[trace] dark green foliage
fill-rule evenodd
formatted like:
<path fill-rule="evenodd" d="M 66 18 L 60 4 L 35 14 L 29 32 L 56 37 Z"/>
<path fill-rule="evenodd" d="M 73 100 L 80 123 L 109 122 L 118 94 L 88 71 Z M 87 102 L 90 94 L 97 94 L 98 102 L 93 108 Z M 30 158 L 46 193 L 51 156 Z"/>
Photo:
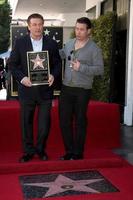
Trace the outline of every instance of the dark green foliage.
<path fill-rule="evenodd" d="M 109 12 L 104 15 L 100 16 L 98 19 L 92 21 L 94 27 L 92 35 L 93 39 L 98 45 L 102 50 L 103 54 L 104 62 L 104 75 L 101 77 L 95 77 L 93 85 L 93 91 L 92 98 L 96 100 L 105 101 L 107 102 L 109 98 L 110 79 L 111 62 L 112 58 L 112 53 L 113 45 L 112 47 L 113 41 L 113 33 L 116 16 L 115 15 L 113 12 Z"/>
<path fill-rule="evenodd" d="M 11 9 L 9 4 L 7 0 L 4 0 L 6 1 L 2 4 L 0 4 L 0 53 L 2 53 L 8 50 L 8 49 L 10 42 L 10 31 L 11 15 Z"/>

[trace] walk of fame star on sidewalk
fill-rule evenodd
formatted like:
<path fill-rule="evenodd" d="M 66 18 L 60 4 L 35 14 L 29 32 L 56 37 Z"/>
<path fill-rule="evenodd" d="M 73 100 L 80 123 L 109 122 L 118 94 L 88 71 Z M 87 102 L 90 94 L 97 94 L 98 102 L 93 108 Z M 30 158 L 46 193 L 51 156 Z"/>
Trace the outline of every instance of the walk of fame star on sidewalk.
<path fill-rule="evenodd" d="M 20 180 L 24 194 L 24 195 L 27 199 L 25 200 L 29 200 L 31 198 L 42 198 L 46 197 L 63 196 L 69 195 L 86 194 L 109 192 L 118 192 L 118 189 L 116 188 L 107 180 L 97 171 L 93 170 L 89 170 L 91 171 L 77 172 L 69 172 L 58 174 L 46 174 L 38 175 L 26 176 L 22 176 L 21 175 Z"/>
<path fill-rule="evenodd" d="M 82 180 L 76 180 L 76 181 L 66 177 L 62 175 L 58 175 L 56 179 L 54 179 L 56 180 L 52 182 L 38 183 L 34 183 L 24 184 L 27 185 L 41 187 L 46 187 L 44 188 L 48 187 L 49 188 L 45 195 L 43 196 L 46 197 L 51 196 L 62 192 L 69 191 L 69 190 L 85 192 L 90 193 L 98 193 L 100 192 L 88 186 L 85 185 L 89 185 L 89 184 L 103 180 L 104 179 L 98 179 Z"/>

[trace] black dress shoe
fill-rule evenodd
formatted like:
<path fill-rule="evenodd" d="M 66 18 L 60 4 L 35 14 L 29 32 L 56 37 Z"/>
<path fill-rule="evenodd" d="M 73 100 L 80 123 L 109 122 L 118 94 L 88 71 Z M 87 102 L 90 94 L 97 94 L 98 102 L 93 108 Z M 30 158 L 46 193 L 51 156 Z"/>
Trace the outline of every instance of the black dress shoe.
<path fill-rule="evenodd" d="M 48 160 L 48 155 L 45 153 L 38 153 L 38 155 L 40 159 L 40 160 L 44 161 Z"/>
<path fill-rule="evenodd" d="M 81 154 L 74 154 L 73 157 L 74 161 L 75 160 L 83 159 L 83 155 Z"/>
<path fill-rule="evenodd" d="M 34 154 L 26 154 L 22 156 L 19 160 L 20 164 L 21 163 L 27 162 L 33 158 Z"/>
<path fill-rule="evenodd" d="M 61 160 L 73 160 L 73 154 L 72 153 L 68 153 L 66 154 L 59 159 Z"/>

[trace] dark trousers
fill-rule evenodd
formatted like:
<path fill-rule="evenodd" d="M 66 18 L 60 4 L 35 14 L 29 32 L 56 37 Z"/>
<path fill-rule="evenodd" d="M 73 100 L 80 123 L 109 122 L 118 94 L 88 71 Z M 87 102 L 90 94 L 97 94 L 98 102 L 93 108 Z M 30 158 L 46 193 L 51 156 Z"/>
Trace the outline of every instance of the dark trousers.
<path fill-rule="evenodd" d="M 39 153 L 43 153 L 46 145 L 46 143 L 50 128 L 50 119 L 52 100 L 35 101 L 31 100 L 33 101 L 25 101 L 27 102 L 22 101 L 20 102 L 21 108 L 21 113 L 22 131 L 22 135 L 24 152 L 29 154 L 33 154 L 37 152 L 39 155 Z M 34 123 L 33 125 L 34 120 L 34 116 L 35 110 L 38 105 L 38 131 L 36 145 L 34 145 L 33 132 L 33 131 Z"/>
<path fill-rule="evenodd" d="M 80 154 L 82 155 L 84 151 L 84 147 L 86 134 L 87 122 L 87 113 L 88 103 L 90 98 L 91 92 L 91 90 L 84 89 L 82 88 L 78 88 L 63 86 L 62 89 L 59 101 L 59 107 L 60 127 L 61 129 L 66 152 L 67 153 Z"/>

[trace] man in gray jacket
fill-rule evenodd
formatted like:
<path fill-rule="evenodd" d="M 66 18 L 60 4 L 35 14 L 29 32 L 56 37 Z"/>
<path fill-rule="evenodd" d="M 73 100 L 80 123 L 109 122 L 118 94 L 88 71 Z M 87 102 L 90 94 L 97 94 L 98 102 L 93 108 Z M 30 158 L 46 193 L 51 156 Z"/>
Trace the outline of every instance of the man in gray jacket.
<path fill-rule="evenodd" d="M 63 160 L 83 159 L 84 147 L 86 135 L 87 119 L 86 115 L 89 101 L 91 96 L 91 92 L 93 80 L 94 76 L 98 75 L 102 75 L 104 70 L 103 63 L 103 59 L 101 50 L 91 38 L 91 23 L 89 19 L 85 17 L 77 19 L 75 27 L 75 38 L 67 42 L 61 54 L 66 60 L 64 76 L 62 88 L 60 97 L 59 102 L 59 106 L 60 126 L 62 133 L 66 154 L 60 158 Z M 75 122 L 73 127 L 73 117 Z"/>

